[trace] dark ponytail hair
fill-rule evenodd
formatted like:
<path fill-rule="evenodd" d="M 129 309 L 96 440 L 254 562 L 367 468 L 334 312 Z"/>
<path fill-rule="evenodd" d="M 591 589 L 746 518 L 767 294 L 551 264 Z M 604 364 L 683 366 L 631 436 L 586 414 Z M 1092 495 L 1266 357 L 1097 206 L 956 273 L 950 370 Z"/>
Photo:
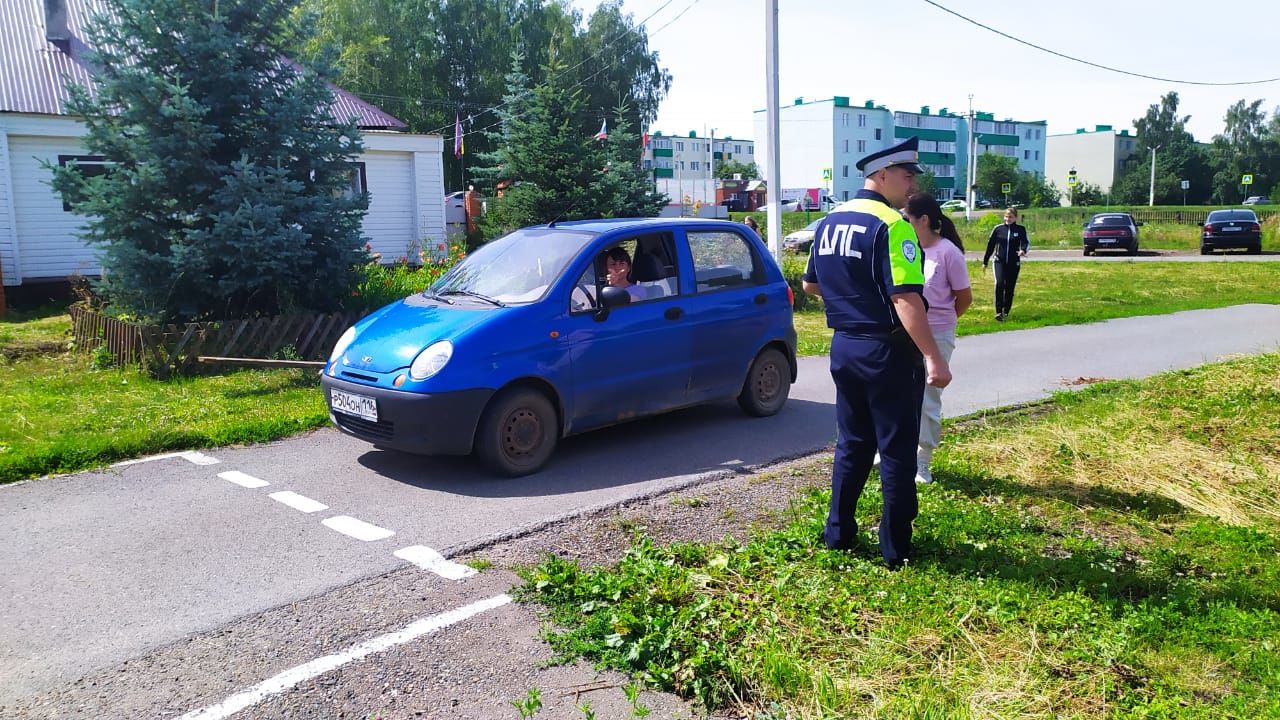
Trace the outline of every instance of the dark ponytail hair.
<path fill-rule="evenodd" d="M 942 211 L 937 201 L 931 194 L 920 192 L 909 197 L 905 211 L 910 215 L 916 217 L 928 217 L 930 228 L 951 242 L 963 253 L 964 247 L 955 224 Z"/>

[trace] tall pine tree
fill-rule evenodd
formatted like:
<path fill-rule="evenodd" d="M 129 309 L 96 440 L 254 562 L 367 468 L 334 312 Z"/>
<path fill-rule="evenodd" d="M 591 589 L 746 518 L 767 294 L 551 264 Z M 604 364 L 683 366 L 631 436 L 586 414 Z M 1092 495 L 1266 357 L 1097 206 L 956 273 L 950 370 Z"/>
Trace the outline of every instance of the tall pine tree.
<path fill-rule="evenodd" d="M 521 227 L 555 221 L 603 217 L 655 216 L 667 198 L 654 192 L 651 181 L 640 166 L 641 142 L 630 128 L 625 107 L 615 109 L 615 127 L 602 142 L 582 132 L 582 118 L 590 113 L 582 94 L 555 59 L 542 72 L 549 80 L 533 87 L 521 68 L 522 58 L 515 53 L 507 80 L 507 92 L 499 112 L 501 123 L 498 130 L 489 133 L 494 152 L 480 154 L 475 173 L 489 191 L 505 186 L 501 197 L 491 202 L 483 225 L 487 235 L 492 238 Z"/>
<path fill-rule="evenodd" d="M 306 30 L 289 19 L 296 0 L 104 0 L 105 12 L 89 24 L 88 33 L 97 71 L 95 92 L 73 85 L 68 109 L 85 120 L 87 151 L 105 158 L 106 173 L 87 174 L 74 164 L 53 168 L 53 186 L 87 222 L 84 239 L 101 247 L 104 276 L 99 288 L 114 311 L 153 321 L 235 318 L 283 312 L 335 310 L 349 291 L 355 268 L 365 257 L 360 229 L 368 197 L 351 192 L 352 158 L 363 149 L 355 123 L 340 123 L 331 115 L 332 93 L 321 75 L 288 62 L 280 52 Z"/>

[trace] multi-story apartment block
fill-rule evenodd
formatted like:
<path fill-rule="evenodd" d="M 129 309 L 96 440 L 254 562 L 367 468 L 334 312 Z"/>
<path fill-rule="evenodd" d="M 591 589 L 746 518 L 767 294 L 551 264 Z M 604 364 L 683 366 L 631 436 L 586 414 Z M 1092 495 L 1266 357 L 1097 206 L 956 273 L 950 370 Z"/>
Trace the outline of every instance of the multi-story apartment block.
<path fill-rule="evenodd" d="M 780 130 L 782 147 L 781 178 L 783 187 L 826 187 L 836 199 L 846 199 L 863 186 L 863 176 L 856 168 L 856 162 L 866 155 L 912 137 L 919 138 L 921 164 L 933 173 L 940 198 L 946 199 L 963 194 L 970 142 L 975 139 L 978 154 L 995 153 L 1016 158 L 1020 169 L 1044 175 L 1046 158 L 1044 121 L 995 120 L 991 113 L 976 113 L 972 121 L 943 107 L 935 113 L 926 105 L 917 112 L 893 111 L 870 100 L 859 106 L 851 105 L 848 97 L 838 96 L 826 100 L 806 101 L 802 99 L 781 108 Z M 755 124 L 762 173 L 767 140 L 765 111 L 756 111 Z M 825 180 L 824 169 L 829 169 L 830 181 Z"/>
<path fill-rule="evenodd" d="M 1096 185 L 1104 192 L 1110 193 L 1126 161 L 1134 152 L 1138 143 L 1138 138 L 1126 129 L 1116 132 L 1111 125 L 1096 125 L 1093 131 L 1081 128 L 1072 133 L 1048 136 L 1047 148 L 1051 153 L 1046 168 L 1047 175 L 1062 191 L 1062 204 L 1068 204 L 1070 199 L 1067 182 L 1071 170 L 1075 170 L 1078 182 Z"/>
<path fill-rule="evenodd" d="M 733 161 L 748 164 L 755 162 L 755 141 L 730 137 L 718 138 L 699 137 L 696 132 L 690 132 L 685 136 L 673 136 L 657 132 L 651 135 L 643 156 L 643 167 L 653 170 L 655 178 L 696 180 L 712 178 L 713 166 L 728 161 Z"/>

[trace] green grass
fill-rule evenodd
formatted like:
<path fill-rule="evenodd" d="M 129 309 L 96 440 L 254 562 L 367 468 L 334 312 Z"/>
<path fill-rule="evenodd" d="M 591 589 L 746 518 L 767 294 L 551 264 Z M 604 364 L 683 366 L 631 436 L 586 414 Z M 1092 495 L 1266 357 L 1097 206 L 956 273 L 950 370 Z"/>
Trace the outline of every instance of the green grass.
<path fill-rule="evenodd" d="M 1103 208 L 1060 208 L 1025 210 L 1019 220 L 1027 229 L 1031 246 L 1036 249 L 1080 249 L 1082 245 L 1082 224 L 1094 212 L 1106 212 Z M 1139 229 L 1140 245 L 1144 249 L 1183 250 L 1199 250 L 1201 226 L 1197 224 L 1166 222 L 1147 222 Z M 962 215 L 952 216 L 968 249 L 983 250 L 992 227 L 1000 222 L 1000 210 L 989 212 L 971 222 L 965 222 Z M 1280 251 L 1280 214 L 1263 219 L 1263 251 Z M 1197 217 L 1206 213 L 1206 208 L 1185 208 Z M 1180 208 L 1157 208 L 1164 210 L 1180 210 Z"/>
<path fill-rule="evenodd" d="M 991 273 L 983 274 L 979 262 L 968 265 L 975 304 L 958 323 L 958 335 L 972 335 L 1006 330 L 1093 322 L 1113 318 L 1170 313 L 1185 310 L 1222 307 L 1246 303 L 1277 303 L 1280 299 L 1280 267 L 1271 263 L 1079 262 L 1033 262 L 1022 265 L 1011 319 L 998 324 L 994 319 L 994 291 Z M 794 314 L 800 354 L 824 354 L 829 351 L 831 330 L 826 327 L 825 317 L 816 304 Z"/>
<path fill-rule="evenodd" d="M 6 400 L 0 418 L 0 484 L 44 474 L 81 470 L 123 459 L 164 451 L 273 440 L 327 424 L 328 416 L 314 370 L 246 370 L 224 374 L 160 381 L 134 369 L 92 370 L 87 355 L 62 354 L 27 357 L 0 365 L 0 396 Z"/>
<path fill-rule="evenodd" d="M 64 346 L 70 341 L 70 319 L 63 305 L 42 307 L 31 310 L 9 309 L 4 315 L 0 315 L 0 354 L 9 357 L 35 352 L 48 351 L 54 348 Z"/>
<path fill-rule="evenodd" d="M 1113 383 L 1059 398 L 1040 414 L 1022 419 L 992 418 L 952 436 L 937 457 L 936 485 L 922 487 L 916 531 L 917 561 L 897 573 L 881 566 L 873 530 L 882 502 L 873 479 L 858 508 L 865 548 L 849 553 L 826 550 L 819 540 L 829 494 L 819 490 L 794 501 L 789 523 L 741 542 L 660 546 L 641 536 L 617 567 L 586 569 L 554 557 L 527 571 L 521 598 L 547 604 L 558 627 L 547 635 L 563 658 L 583 656 L 649 683 L 752 718 L 1280 718 L 1280 505 L 1273 490 L 1280 475 L 1280 355 L 1272 354 L 1135 382 Z M 817 487 L 827 483 L 829 459 L 803 469 Z"/>

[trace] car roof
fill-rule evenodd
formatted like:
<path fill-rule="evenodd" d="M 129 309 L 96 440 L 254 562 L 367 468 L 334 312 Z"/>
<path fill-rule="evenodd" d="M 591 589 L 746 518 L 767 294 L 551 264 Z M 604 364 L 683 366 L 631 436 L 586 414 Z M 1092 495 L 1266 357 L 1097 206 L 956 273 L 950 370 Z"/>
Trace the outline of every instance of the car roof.
<path fill-rule="evenodd" d="M 568 228 L 601 234 L 618 231 L 644 230 L 651 231 L 696 227 L 708 229 L 716 228 L 741 230 L 746 227 L 738 223 L 727 220 L 696 218 L 614 218 L 610 219 L 594 219 L 554 222 L 555 228 Z"/>

